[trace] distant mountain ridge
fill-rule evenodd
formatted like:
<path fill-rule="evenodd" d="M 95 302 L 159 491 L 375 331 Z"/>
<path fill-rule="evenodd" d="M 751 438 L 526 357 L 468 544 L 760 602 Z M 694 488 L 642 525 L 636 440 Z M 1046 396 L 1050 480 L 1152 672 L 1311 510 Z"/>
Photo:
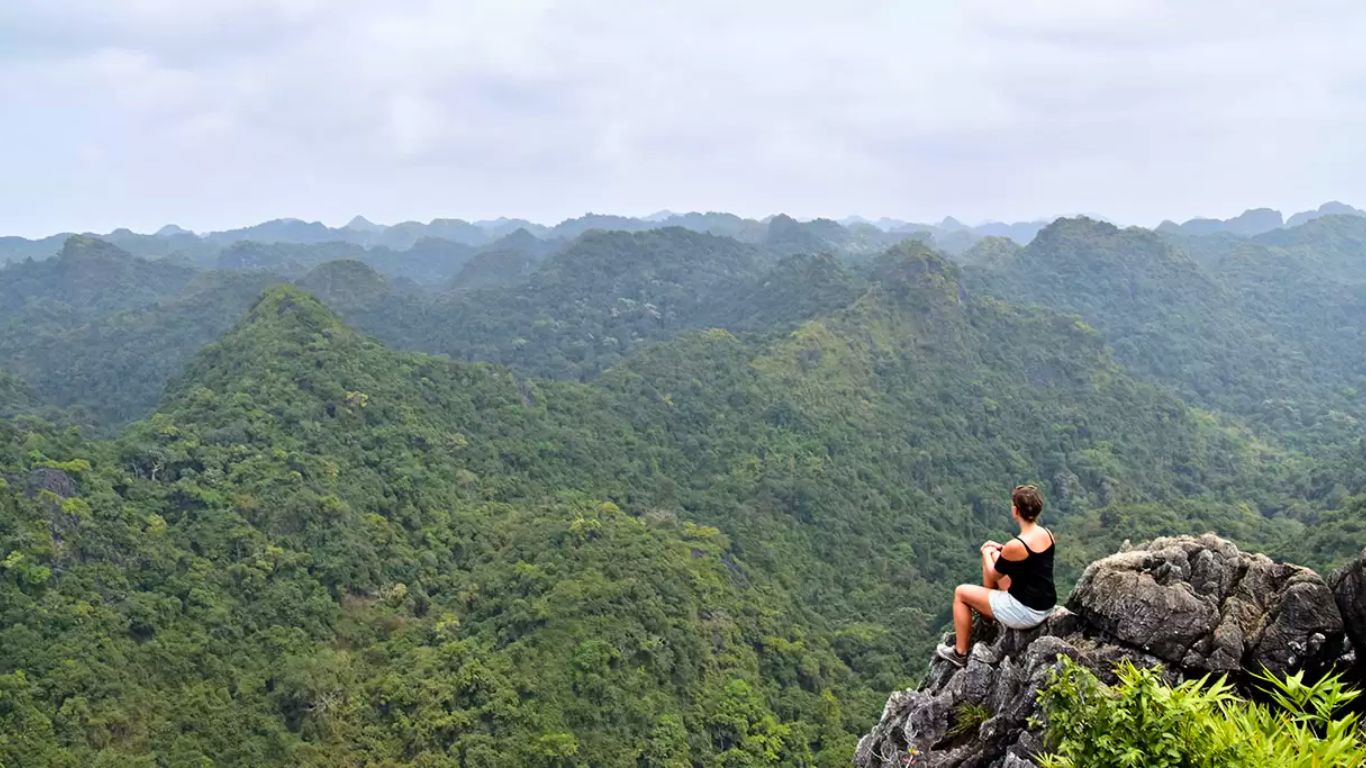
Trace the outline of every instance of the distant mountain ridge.
<path fill-rule="evenodd" d="M 1329 201 L 1315 210 L 1296 213 L 1284 219 L 1282 212 L 1268 208 L 1249 209 L 1237 216 L 1227 219 L 1205 218 L 1193 218 L 1179 224 L 1167 219 L 1157 226 L 1154 230 L 1161 233 L 1200 236 L 1227 234 L 1250 238 L 1277 230 L 1295 228 L 1322 217 L 1335 215 L 1366 217 L 1366 211 L 1335 201 Z"/>
<path fill-rule="evenodd" d="M 1366 314 L 1366 217 L 1334 213 L 1248 237 L 1187 226 L 1157 232 L 1085 219 L 1058 219 L 1021 244 L 1034 225 L 966 225 L 950 217 L 931 228 L 900 222 L 773 217 L 761 222 L 721 213 L 666 214 L 653 221 L 591 215 L 549 229 L 511 218 L 471 223 L 452 219 L 385 227 L 358 216 L 345 226 L 353 240 L 375 242 L 400 231 L 407 249 L 332 239 L 333 231 L 316 222 L 283 219 L 249 228 L 259 238 L 287 236 L 319 242 L 237 240 L 219 246 L 171 225 L 155 236 L 119 230 L 107 236 L 71 236 L 61 257 L 15 263 L 0 270 L 0 317 L 27 331 L 11 335 L 0 350 L 0 363 L 66 408 L 77 405 L 79 393 L 102 393 L 79 404 L 98 419 L 146 412 L 166 374 L 189 354 L 169 342 L 210 339 L 249 298 L 243 286 L 326 278 L 323 292 L 348 321 L 394 346 L 508 364 L 532 374 L 589 377 L 621 361 L 639 343 L 666 339 L 695 326 L 773 333 L 848 302 L 888 248 L 913 241 L 949 254 L 966 270 L 967 282 L 1013 303 L 1040 304 L 1077 312 L 1099 328 L 1125 364 L 1206 404 L 1255 418 L 1331 427 L 1344 435 L 1351 431 L 1366 370 L 1359 319 Z M 127 335 L 161 355 L 123 395 L 103 373 L 81 370 L 101 356 L 98 346 Z M 187 288 L 194 279 L 198 300 L 213 295 L 206 287 L 221 282 L 224 292 L 195 317 Z M 456 236 L 473 231 L 505 234 L 478 247 L 422 232 Z M 1280 214 L 1263 208 L 1237 218 L 1274 224 Z M 369 268 L 315 271 L 337 261 Z M 184 324 L 172 333 L 155 325 L 173 319 Z M 141 363 L 131 356 L 120 363 L 135 371 Z M 101 333 L 75 333 L 90 321 Z M 980 234 L 1013 229 L 1014 237 Z"/>
<path fill-rule="evenodd" d="M 86 236 L 72 236 L 65 241 L 59 253 L 51 259 L 16 264 L 4 270 L 0 288 L 0 324 L 19 316 L 30 307 L 40 305 L 57 305 L 79 314 L 88 314 L 142 305 L 178 291 L 187 285 L 196 273 L 194 269 L 149 261 L 135 256 L 105 240 Z"/>
<path fill-rule="evenodd" d="M 754 220 L 723 212 L 662 213 L 644 218 L 590 213 L 549 226 L 520 219 L 504 218 L 472 222 L 456 219 L 435 219 L 426 223 L 410 221 L 384 226 L 357 215 L 343 226 L 334 228 L 317 221 L 283 218 L 240 228 L 197 234 L 174 225 L 166 225 L 153 234 L 138 234 L 122 228 L 107 234 L 86 233 L 148 258 L 161 258 L 178 253 L 192 260 L 212 262 L 216 254 L 240 242 L 316 246 L 329 243 L 406 251 L 425 238 L 441 239 L 472 247 L 486 247 L 519 230 L 545 241 L 568 241 L 591 230 L 634 231 L 679 227 L 702 233 L 731 237 L 745 243 L 759 244 L 769 240 L 791 242 L 793 226 L 810 231 L 813 246 L 827 250 L 849 241 L 870 251 L 909 236 L 940 237 L 951 251 L 957 242 L 969 244 L 977 238 L 992 235 L 1009 236 L 1024 245 L 1046 222 L 1041 221 L 1010 224 L 992 222 L 976 227 L 968 227 L 949 217 L 938 225 L 914 224 L 884 218 L 874 224 L 854 217 L 838 222 L 826 218 L 800 221 L 782 214 Z M 62 233 L 42 238 L 0 237 L 0 264 L 29 258 L 42 259 L 55 253 L 72 233 Z"/>
<path fill-rule="evenodd" d="M 1366 211 L 1337 201 L 1332 201 L 1322 204 L 1317 210 L 1301 212 L 1293 215 L 1286 222 L 1286 227 L 1294 227 L 1324 216 L 1333 215 L 1366 216 Z"/>
<path fill-rule="evenodd" d="M 1245 294 L 1213 276 L 1186 253 L 1154 232 L 1135 227 L 1123 229 L 1085 218 L 1056 220 L 1023 249 L 1000 249 L 992 255 L 973 253 L 976 264 L 967 268 L 970 284 L 1009 302 L 1037 304 L 1076 313 L 1102 332 L 1125 365 L 1176 388 L 1191 400 L 1245 415 L 1256 412 L 1290 391 L 1331 394 L 1343 376 L 1326 372 L 1343 360 L 1319 360 L 1328 370 L 1318 370 L 1298 347 L 1304 340 L 1294 333 L 1278 334 L 1270 321 L 1279 302 L 1252 303 Z M 1366 236 L 1366 219 L 1360 220 Z"/>
<path fill-rule="evenodd" d="M 919 238 L 952 255 L 964 253 L 985 237 L 1004 237 L 1026 246 L 1051 220 L 1011 222 L 990 221 L 971 226 L 949 215 L 936 223 L 917 223 L 887 217 L 871 220 L 856 215 L 837 220 L 818 218 L 801 221 L 781 213 L 757 220 L 728 213 L 660 211 L 643 217 L 589 213 L 550 226 L 512 217 L 471 221 L 451 218 L 378 224 L 358 214 L 340 228 L 295 218 L 282 218 L 243 227 L 197 234 L 171 223 L 150 234 L 138 234 L 122 227 L 106 234 L 87 233 L 147 259 L 174 258 L 203 265 L 215 263 L 220 253 L 246 241 L 267 245 L 319 246 L 332 243 L 397 252 L 409 251 L 428 238 L 472 248 L 490 247 L 508 235 L 521 231 L 545 242 L 569 241 L 593 229 L 635 232 L 670 227 L 729 237 L 749 244 L 770 244 L 782 255 L 799 252 L 847 251 L 870 255 L 902 239 Z M 1366 211 L 1332 200 L 1311 211 L 1303 211 L 1284 218 L 1278 210 L 1257 207 L 1230 219 L 1192 218 L 1180 224 L 1166 219 L 1153 230 L 1170 236 L 1201 237 L 1224 235 L 1249 238 L 1299 226 L 1326 216 L 1366 217 Z M 0 235 L 0 264 L 28 259 L 43 259 L 56 253 L 72 232 L 34 239 Z"/>
<path fill-rule="evenodd" d="M 1223 232 L 1246 237 L 1251 237 L 1272 230 L 1281 228 L 1284 224 L 1281 212 L 1267 208 L 1250 209 L 1238 216 L 1225 220 L 1201 218 L 1192 219 L 1178 225 L 1170 221 L 1163 221 L 1156 230 L 1160 232 L 1177 232 L 1190 235 L 1205 235 Z"/>

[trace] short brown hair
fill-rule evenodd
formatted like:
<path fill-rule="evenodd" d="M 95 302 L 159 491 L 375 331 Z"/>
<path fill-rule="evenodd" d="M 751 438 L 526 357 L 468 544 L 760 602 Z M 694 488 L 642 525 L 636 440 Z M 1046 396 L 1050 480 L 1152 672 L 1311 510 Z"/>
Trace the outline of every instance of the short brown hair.
<path fill-rule="evenodd" d="M 1012 503 L 1021 517 L 1026 520 L 1031 522 L 1037 519 L 1043 511 L 1043 498 L 1039 490 L 1034 485 L 1019 485 L 1014 488 L 1011 495 Z"/>

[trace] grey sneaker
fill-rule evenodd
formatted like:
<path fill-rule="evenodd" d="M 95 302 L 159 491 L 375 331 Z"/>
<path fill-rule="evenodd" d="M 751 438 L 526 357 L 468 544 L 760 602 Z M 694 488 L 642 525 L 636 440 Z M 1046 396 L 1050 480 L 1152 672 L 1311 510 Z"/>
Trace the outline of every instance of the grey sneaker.
<path fill-rule="evenodd" d="M 938 645 L 936 652 L 938 657 L 947 661 L 954 666 L 962 669 L 966 664 L 969 658 L 967 654 L 959 654 L 954 647 L 946 643 Z"/>

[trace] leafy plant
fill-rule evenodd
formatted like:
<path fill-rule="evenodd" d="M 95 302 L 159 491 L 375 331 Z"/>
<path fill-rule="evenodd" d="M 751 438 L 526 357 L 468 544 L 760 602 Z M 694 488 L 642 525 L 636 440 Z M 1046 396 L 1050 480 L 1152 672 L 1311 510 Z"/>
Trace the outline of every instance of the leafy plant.
<path fill-rule="evenodd" d="M 961 705 L 954 710 L 952 724 L 945 733 L 945 739 L 954 740 L 976 731 L 982 724 L 992 717 L 993 713 L 987 706 L 968 702 Z"/>
<path fill-rule="evenodd" d="M 1272 703 L 1264 704 L 1240 699 L 1226 679 L 1207 676 L 1173 685 L 1164 682 L 1160 668 L 1138 668 L 1128 661 L 1119 664 L 1115 685 L 1105 685 L 1090 670 L 1065 657 L 1038 699 L 1044 713 L 1046 740 L 1051 751 L 1039 759 L 1043 768 L 1103 768 L 1130 766 L 1148 768 L 1228 768 L 1272 766 L 1291 768 L 1354 768 L 1366 761 L 1366 745 L 1355 715 L 1341 712 L 1357 696 L 1335 675 L 1307 685 L 1300 673 L 1283 679 L 1263 674 Z"/>

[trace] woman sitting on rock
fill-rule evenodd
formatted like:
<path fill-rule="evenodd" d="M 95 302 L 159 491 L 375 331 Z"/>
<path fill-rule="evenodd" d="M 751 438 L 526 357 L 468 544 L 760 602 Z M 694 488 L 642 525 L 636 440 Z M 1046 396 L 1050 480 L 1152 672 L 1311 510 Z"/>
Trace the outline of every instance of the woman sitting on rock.
<path fill-rule="evenodd" d="M 1038 625 L 1048 617 L 1057 602 L 1053 575 L 1054 541 L 1051 533 L 1036 523 L 1043 510 L 1043 499 L 1038 489 L 1031 485 L 1020 485 L 1012 491 L 1012 518 L 1018 525 L 1020 533 L 1004 545 L 989 540 L 981 546 L 983 586 L 960 584 L 955 591 L 952 611 L 955 634 L 955 645 L 940 644 L 936 654 L 958 667 L 964 666 L 968 660 L 973 609 L 1011 629 L 1027 629 Z"/>

